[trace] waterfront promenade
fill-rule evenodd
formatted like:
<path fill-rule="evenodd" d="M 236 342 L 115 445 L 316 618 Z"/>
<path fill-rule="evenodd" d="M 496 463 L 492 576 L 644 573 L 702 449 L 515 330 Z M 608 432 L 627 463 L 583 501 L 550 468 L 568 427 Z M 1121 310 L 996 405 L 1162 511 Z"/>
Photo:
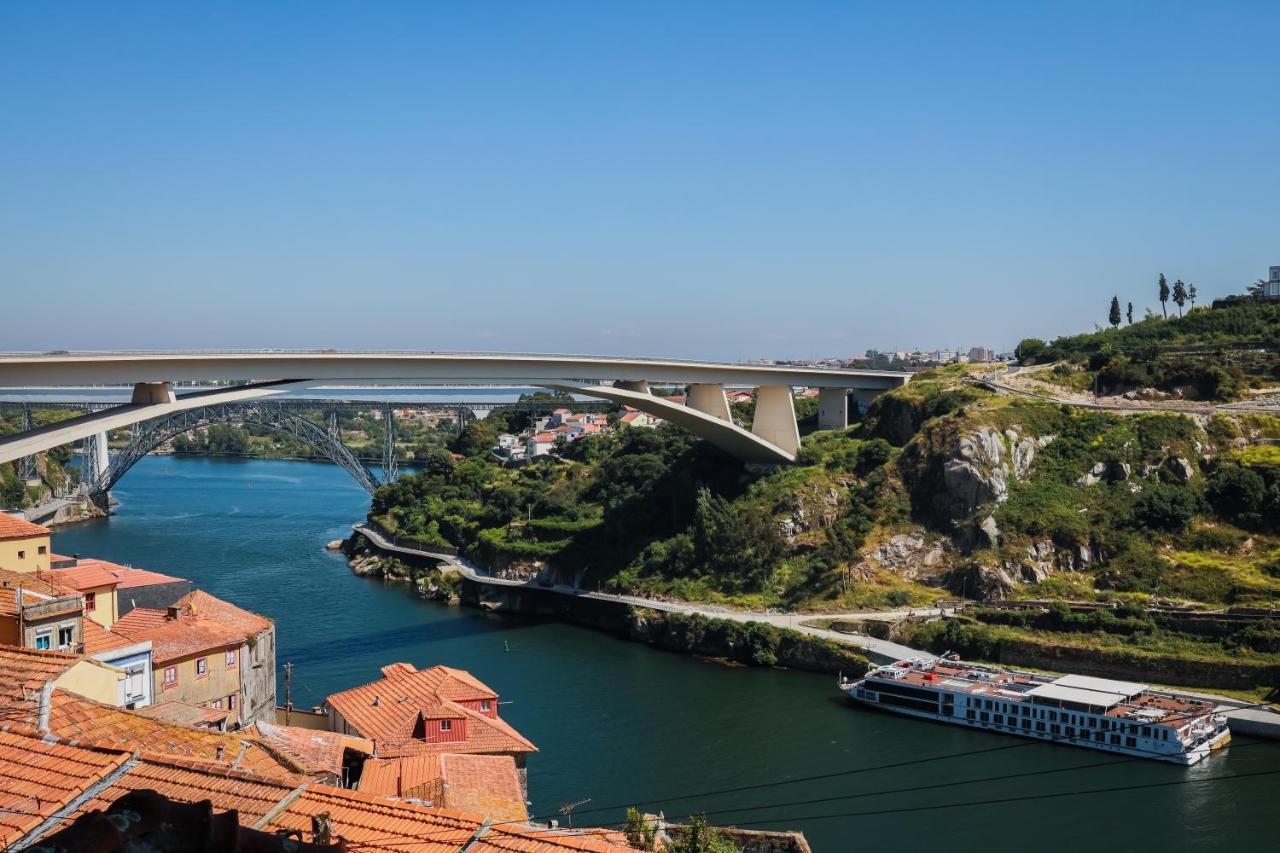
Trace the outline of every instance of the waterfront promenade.
<path fill-rule="evenodd" d="M 913 615 L 941 615 L 941 611 L 933 609 L 807 615 L 764 611 L 748 611 L 707 604 L 663 600 L 585 590 L 567 585 L 543 585 L 533 581 L 499 578 L 450 551 L 415 548 L 399 544 L 366 522 L 352 525 L 354 531 L 364 536 L 381 550 L 439 561 L 469 580 L 479 584 L 529 589 L 577 598 L 613 602 L 665 612 L 700 615 L 746 623 L 757 621 L 858 648 L 874 663 L 891 663 L 908 658 L 934 658 L 934 654 L 865 635 L 853 635 L 805 624 L 804 620 L 818 616 L 830 619 L 895 621 Z"/>

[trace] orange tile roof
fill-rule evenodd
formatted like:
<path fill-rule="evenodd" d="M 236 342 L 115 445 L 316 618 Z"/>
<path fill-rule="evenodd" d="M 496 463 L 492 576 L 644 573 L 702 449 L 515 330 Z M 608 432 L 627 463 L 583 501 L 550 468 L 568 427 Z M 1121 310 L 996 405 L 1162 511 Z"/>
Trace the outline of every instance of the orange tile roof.
<path fill-rule="evenodd" d="M 69 588 L 79 591 L 104 587 L 115 587 L 118 583 L 117 577 L 104 566 L 95 565 L 96 561 L 82 561 L 77 566 L 50 570 L 39 574 L 42 578 Z"/>
<path fill-rule="evenodd" d="M 229 710 L 205 708 L 176 701 L 165 701 L 135 709 L 134 713 L 149 719 L 167 722 L 186 727 L 211 728 L 216 730 L 218 725 L 227 719 L 230 714 Z"/>
<path fill-rule="evenodd" d="M 200 761 L 143 751 L 106 751 L 57 743 L 0 731 L 0 762 L 7 770 L 0 785 L 0 817 L 0 840 L 9 846 L 51 816 L 59 818 L 55 826 L 64 826 L 75 817 L 106 808 L 130 792 L 151 789 L 175 802 L 196 803 L 207 801 L 218 811 L 236 810 L 241 825 L 258 825 L 265 830 L 296 829 L 309 841 L 312 814 L 330 813 L 334 835 L 344 839 L 352 852 L 399 851 L 403 853 L 456 853 L 474 838 L 491 815 L 428 807 L 305 781 L 297 777 L 269 776 Z M 572 850 L 588 853 L 633 853 L 615 834 L 553 830 L 500 822 L 489 826 L 468 850 L 472 853 L 561 853 Z M 72 808 L 71 801 L 96 783 L 106 783 L 86 801 Z"/>
<path fill-rule="evenodd" d="M 153 660 L 156 665 L 197 655 L 242 645 L 248 635 L 241 627 L 217 617 L 183 612 L 176 618 L 169 618 L 167 611 L 148 608 L 135 608 L 113 624 L 112 631 L 135 642 L 150 640 L 153 645 Z"/>
<path fill-rule="evenodd" d="M 253 737 L 189 727 L 145 717 L 133 712 L 96 702 L 56 688 L 53 692 L 47 727 L 38 732 L 76 743 L 141 749 L 173 756 L 186 757 L 278 777 L 285 776 L 301 779 L 297 765 Z M 23 730 L 34 729 L 36 723 L 32 719 Z"/>
<path fill-rule="evenodd" d="M 109 561 L 96 558 L 73 558 L 54 554 L 51 559 L 56 562 L 74 559 L 78 562 L 72 567 L 51 569 L 51 573 L 75 572 L 84 569 L 100 569 L 109 573 L 114 577 L 118 589 L 124 589 L 160 584 L 185 582 L 186 579 L 171 576 L 143 569 L 120 565 Z"/>
<path fill-rule="evenodd" d="M 92 656 L 115 649 L 133 645 L 136 641 L 106 629 L 91 619 L 85 618 L 83 622 L 83 632 L 84 654 Z"/>
<path fill-rule="evenodd" d="M 242 608 L 197 589 L 179 599 L 175 605 L 184 613 L 213 618 L 237 631 L 244 637 L 269 629 L 274 625 L 271 620 Z"/>
<path fill-rule="evenodd" d="M 559 853 L 568 850 L 588 851 L 592 853 L 631 853 L 634 849 L 589 833 L 577 834 L 564 830 L 550 830 L 512 824 L 492 825 L 481 837 L 475 838 L 485 818 L 477 814 L 430 807 L 322 785 L 309 787 L 286 809 L 265 827 L 302 830 L 305 839 L 309 837 L 312 815 L 329 812 L 335 836 L 343 837 L 351 851 L 393 851 L 397 853 L 455 853 L 465 847 L 471 853 Z"/>
<path fill-rule="evenodd" d="M 421 800 L 435 806 L 473 812 L 504 822 L 527 822 L 528 815 L 521 783 L 514 759 L 510 756 L 443 753 L 396 759 L 370 759 L 365 761 L 359 784 L 360 792 L 384 796 Z"/>
<path fill-rule="evenodd" d="M 21 735 L 0 731 L 0 765 L 3 769 L 3 776 L 0 780 L 0 847 L 7 849 L 89 787 L 124 764 L 130 757 L 127 752 L 99 752 L 58 744 L 43 743 Z"/>
<path fill-rule="evenodd" d="M 56 597 L 75 591 L 59 588 L 42 579 L 43 573 L 26 573 L 0 569 L 0 614 L 12 617 L 17 616 L 16 592 L 17 588 L 52 597 Z M 27 605 L 34 602 L 26 600 Z"/>
<path fill-rule="evenodd" d="M 383 679 L 326 697 L 327 704 L 339 712 L 353 729 L 377 742 L 379 753 L 400 755 L 427 752 L 511 753 L 536 751 L 536 747 L 504 721 L 480 713 L 457 703 L 481 700 L 497 701 L 497 694 L 469 673 L 441 665 L 418 671 L 411 664 L 397 663 L 383 668 Z M 411 737 L 420 716 L 430 719 L 467 719 L 467 741 L 429 744 Z"/>
<path fill-rule="evenodd" d="M 0 540 L 23 539 L 44 536 L 50 536 L 51 532 L 48 528 L 34 524 L 24 519 L 9 515 L 5 513 L 0 513 Z"/>
<path fill-rule="evenodd" d="M 353 749 L 368 754 L 374 750 L 370 741 L 343 735 L 339 733 L 268 723 L 260 721 L 244 731 L 257 736 L 263 742 L 289 757 L 309 775 L 328 773 L 338 779 L 342 778 L 343 761 L 345 749 Z"/>
<path fill-rule="evenodd" d="M 77 655 L 51 651 L 39 651 L 0 644 L 0 709 L 0 725 L 8 721 L 25 719 L 25 711 L 35 708 L 39 692 L 45 684 L 56 679 L 81 660 Z"/>
<path fill-rule="evenodd" d="M 209 798 L 219 810 L 236 809 L 242 824 L 252 824 L 260 819 L 299 784 L 290 780 L 260 775 L 204 762 L 187 760 L 154 753 L 143 753 L 141 762 L 112 785 L 77 809 L 76 816 L 108 807 L 119 798 L 133 791 L 150 789 L 179 802 L 199 802 Z"/>

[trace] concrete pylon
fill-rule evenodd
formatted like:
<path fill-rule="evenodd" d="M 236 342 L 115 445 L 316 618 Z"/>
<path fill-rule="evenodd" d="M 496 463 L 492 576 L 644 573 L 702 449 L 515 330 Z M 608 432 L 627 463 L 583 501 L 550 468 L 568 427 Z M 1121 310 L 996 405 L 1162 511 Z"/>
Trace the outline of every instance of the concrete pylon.
<path fill-rule="evenodd" d="M 174 403 L 177 398 L 172 383 L 164 382 L 141 382 L 134 385 L 131 402 L 135 404 L 147 404 Z"/>
<path fill-rule="evenodd" d="M 784 385 L 763 385 L 756 389 L 756 399 L 751 433 L 793 455 L 799 451 L 800 441 L 791 387 Z"/>
<path fill-rule="evenodd" d="M 819 429 L 842 430 L 848 428 L 849 398 L 847 389 L 837 388 L 820 388 L 819 392 L 818 407 L 818 425 Z"/>
<path fill-rule="evenodd" d="M 861 389 L 853 389 L 851 393 L 853 400 L 857 407 L 858 414 L 865 414 L 872 401 L 883 392 L 881 391 Z"/>
<path fill-rule="evenodd" d="M 732 422 L 731 414 L 723 384 L 700 383 L 688 385 L 686 396 L 686 405 L 696 410 L 728 422 Z"/>
<path fill-rule="evenodd" d="M 651 391 L 647 380 L 618 380 L 613 383 L 613 387 L 638 393 L 649 394 Z"/>

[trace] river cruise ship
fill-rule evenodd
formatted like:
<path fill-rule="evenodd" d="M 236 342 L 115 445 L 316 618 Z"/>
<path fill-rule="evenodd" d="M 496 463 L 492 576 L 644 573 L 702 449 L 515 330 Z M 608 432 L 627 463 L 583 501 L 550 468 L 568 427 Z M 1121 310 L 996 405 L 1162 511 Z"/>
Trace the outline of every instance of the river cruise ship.
<path fill-rule="evenodd" d="M 852 682 L 841 680 L 840 686 L 854 701 L 896 713 L 992 731 L 1188 765 L 1194 764 L 1230 741 L 1226 718 L 1216 713 L 1214 704 L 1148 689 L 1147 685 L 1071 674 L 1053 678 L 960 661 L 951 655 L 938 659 L 912 659 L 873 668 L 862 679 Z"/>

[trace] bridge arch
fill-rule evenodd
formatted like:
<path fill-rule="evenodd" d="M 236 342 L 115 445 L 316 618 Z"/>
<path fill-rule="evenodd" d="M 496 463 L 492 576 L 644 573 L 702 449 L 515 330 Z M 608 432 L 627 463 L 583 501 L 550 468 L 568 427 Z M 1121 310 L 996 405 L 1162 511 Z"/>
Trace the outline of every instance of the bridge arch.
<path fill-rule="evenodd" d="M 376 474 L 347 447 L 341 441 L 334 422 L 327 428 L 318 426 L 297 413 L 282 407 L 262 402 L 214 404 L 177 412 L 159 419 L 136 423 L 129 445 L 111 456 L 109 465 L 95 481 L 88 485 L 88 493 L 96 501 L 101 502 L 120 479 L 142 458 L 179 435 L 210 425 L 234 423 L 259 426 L 299 439 L 346 472 L 371 495 L 383 484 Z"/>

